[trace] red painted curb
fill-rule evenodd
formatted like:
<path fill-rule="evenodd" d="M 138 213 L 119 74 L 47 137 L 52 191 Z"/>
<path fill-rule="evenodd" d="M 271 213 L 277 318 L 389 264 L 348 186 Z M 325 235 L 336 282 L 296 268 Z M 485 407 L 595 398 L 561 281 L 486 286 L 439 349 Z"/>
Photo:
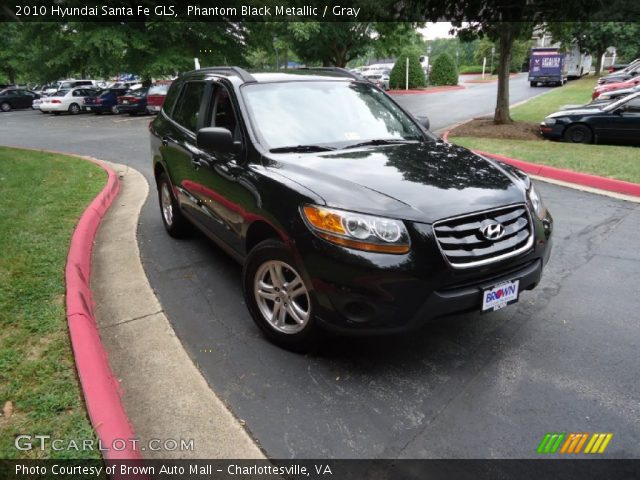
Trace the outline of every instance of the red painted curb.
<path fill-rule="evenodd" d="M 445 91 L 466 89 L 467 88 L 461 85 L 454 86 L 448 86 L 436 87 L 425 90 L 388 90 L 387 93 L 395 95 L 419 95 L 436 93 L 440 93 Z"/>
<path fill-rule="evenodd" d="M 473 150 L 477 153 L 512 165 L 528 173 L 539 176 L 584 186 L 623 194 L 627 195 L 640 197 L 640 184 L 589 174 L 529 162 L 510 158 L 505 156 L 481 151 L 479 150 Z M 442 134 L 442 139 L 448 142 L 449 129 Z"/>
<path fill-rule="evenodd" d="M 103 448 L 105 449 L 102 453 L 105 460 L 142 459 L 139 451 L 133 449 L 132 439 L 136 438 L 133 429 L 122 404 L 120 396 L 120 386 L 109 365 L 108 356 L 102 344 L 94 315 L 94 304 L 90 287 L 92 249 L 94 240 L 101 221 L 119 192 L 119 182 L 114 171 L 99 161 L 85 157 L 79 157 L 93 162 L 104 170 L 108 176 L 106 185 L 85 210 L 76 227 L 72 237 L 65 271 L 67 316 L 70 337 L 76 365 L 90 419 Z"/>
<path fill-rule="evenodd" d="M 127 459 L 142 463 L 142 456 L 131 440 L 136 438 L 133 428 L 121 402 L 121 391 L 120 386 L 109 365 L 108 358 L 99 334 L 94 313 L 94 304 L 90 287 L 92 248 L 96 234 L 103 217 L 119 193 L 120 185 L 115 172 L 99 160 L 89 157 L 49 150 L 12 147 L 13 148 L 65 155 L 89 161 L 101 167 L 108 175 L 107 183 L 82 214 L 72 236 L 65 271 L 66 293 L 66 312 L 70 338 L 76 366 L 89 416 L 100 443 L 101 453 L 106 461 Z M 131 478 L 116 471 L 110 478 Z"/>

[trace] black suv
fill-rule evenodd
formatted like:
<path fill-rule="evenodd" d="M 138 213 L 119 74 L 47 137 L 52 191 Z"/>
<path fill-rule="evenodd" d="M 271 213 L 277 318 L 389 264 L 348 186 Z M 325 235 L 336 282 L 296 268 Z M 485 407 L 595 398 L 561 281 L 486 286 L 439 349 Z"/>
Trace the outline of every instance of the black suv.
<path fill-rule="evenodd" d="M 406 331 L 436 317 L 466 311 L 493 311 L 517 300 L 520 292 L 536 287 L 551 251 L 552 219 L 528 177 L 516 169 L 439 140 L 428 131 L 428 120 L 413 118 L 379 88 L 340 69 L 312 69 L 281 73 L 251 74 L 237 67 L 214 67 L 186 73 L 172 84 L 161 112 L 150 126 L 153 164 L 163 222 L 170 236 L 182 236 L 192 223 L 243 265 L 243 284 L 246 303 L 255 322 L 270 339 L 283 347 L 304 351 L 326 331 L 342 333 L 382 333 Z"/>

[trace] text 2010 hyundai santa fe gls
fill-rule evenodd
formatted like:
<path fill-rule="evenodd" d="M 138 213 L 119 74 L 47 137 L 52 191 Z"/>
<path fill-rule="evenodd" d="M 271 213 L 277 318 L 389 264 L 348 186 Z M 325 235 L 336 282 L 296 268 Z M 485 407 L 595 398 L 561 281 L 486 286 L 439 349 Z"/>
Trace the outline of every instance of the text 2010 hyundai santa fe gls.
<path fill-rule="evenodd" d="M 298 71 L 294 73 L 250 74 L 240 68 L 220 67 L 188 72 L 172 84 L 161 112 L 150 126 L 153 164 L 163 222 L 170 235 L 179 236 L 193 223 L 243 265 L 243 284 L 246 303 L 253 319 L 270 340 L 284 347 L 304 351 L 326 331 L 342 333 L 380 333 L 406 331 L 436 317 L 461 312 L 495 310 L 517 300 L 522 291 L 536 287 L 551 251 L 552 218 L 528 177 L 518 170 L 438 140 L 417 120 L 376 87 L 337 70 Z"/>

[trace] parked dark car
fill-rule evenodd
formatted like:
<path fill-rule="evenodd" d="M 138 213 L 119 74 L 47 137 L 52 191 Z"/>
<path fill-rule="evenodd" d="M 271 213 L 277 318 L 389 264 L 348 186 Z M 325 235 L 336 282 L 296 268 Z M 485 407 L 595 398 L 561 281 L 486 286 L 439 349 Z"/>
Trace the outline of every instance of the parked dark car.
<path fill-rule="evenodd" d="M 170 84 L 162 84 L 150 87 L 149 91 L 147 95 L 147 112 L 153 114 L 158 113 L 161 109 L 166 97 Z"/>
<path fill-rule="evenodd" d="M 563 139 L 568 142 L 577 143 L 625 143 L 640 144 L 640 92 L 626 96 L 619 100 L 610 103 L 587 105 L 581 108 L 568 109 L 557 112 L 547 117 L 540 125 L 540 132 L 544 137 L 552 139 Z"/>
<path fill-rule="evenodd" d="M 248 310 L 265 335 L 276 344 L 294 350 L 306 350 L 328 331 L 348 334 L 401 332 L 416 328 L 436 317 L 468 311 L 487 312 L 502 308 L 538 284 L 551 250 L 552 219 L 529 178 L 517 169 L 441 141 L 427 130 L 428 121 L 415 119 L 377 87 L 340 69 L 301 72 L 250 74 L 236 67 L 204 68 L 181 76 L 170 88 L 162 110 L 150 125 L 152 157 L 162 220 L 169 235 L 179 237 L 189 231 L 188 224 L 196 225 L 226 252 L 243 264 L 243 289 Z"/>
<path fill-rule="evenodd" d="M 124 95 L 129 90 L 125 89 L 116 89 L 110 88 L 102 90 L 94 97 L 85 97 L 84 101 L 83 110 L 93 112 L 98 114 L 107 113 L 111 113 L 115 114 L 119 113 L 117 101 L 118 96 Z"/>
<path fill-rule="evenodd" d="M 117 97 L 117 106 L 119 113 L 127 113 L 132 116 L 139 114 L 147 114 L 147 94 L 149 89 L 145 88 L 140 88 L 142 89 L 130 90 L 123 95 Z"/>
<path fill-rule="evenodd" d="M 0 111 L 7 112 L 13 109 L 24 109 L 32 107 L 33 100 L 40 98 L 39 95 L 29 90 L 17 88 L 9 88 L 0 91 Z"/>

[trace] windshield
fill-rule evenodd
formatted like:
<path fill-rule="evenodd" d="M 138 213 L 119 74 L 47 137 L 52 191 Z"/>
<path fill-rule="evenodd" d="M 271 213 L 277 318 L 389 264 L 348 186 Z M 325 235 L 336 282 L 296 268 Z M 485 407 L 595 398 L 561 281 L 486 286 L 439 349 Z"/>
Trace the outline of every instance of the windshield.
<path fill-rule="evenodd" d="M 629 101 L 636 98 L 640 98 L 640 93 L 633 93 L 627 96 L 626 96 L 621 99 L 614 102 L 602 108 L 604 111 L 610 111 L 614 110 L 618 108 Z"/>
<path fill-rule="evenodd" d="M 318 81 L 305 81 L 259 84 L 248 84 L 241 89 L 254 126 L 266 147 L 272 149 L 297 145 L 323 145 L 339 148 L 373 139 L 398 140 L 415 140 L 424 138 L 423 133 L 406 114 L 399 109 L 386 95 L 369 84 L 354 82 Z"/>

